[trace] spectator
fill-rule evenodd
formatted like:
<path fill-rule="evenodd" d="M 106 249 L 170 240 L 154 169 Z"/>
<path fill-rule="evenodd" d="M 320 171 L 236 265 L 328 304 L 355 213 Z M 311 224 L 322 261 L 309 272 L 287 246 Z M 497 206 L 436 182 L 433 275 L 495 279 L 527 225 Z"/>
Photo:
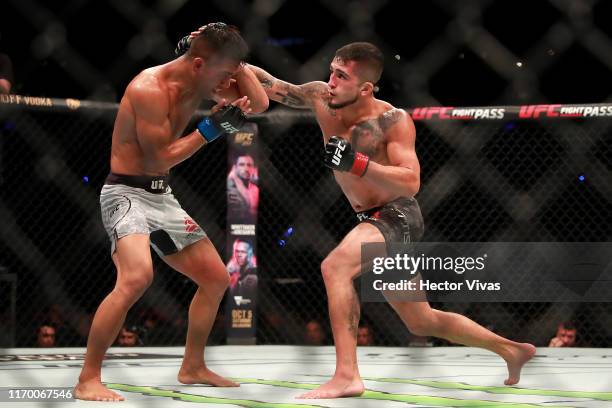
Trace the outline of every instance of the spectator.
<path fill-rule="evenodd" d="M 302 344 L 304 337 L 304 329 L 300 321 L 299 317 L 289 310 L 281 310 L 276 302 L 265 302 L 257 305 L 261 317 L 258 321 L 257 325 L 258 337 L 261 333 L 261 338 L 268 344 Z M 266 292 L 267 297 L 271 295 Z"/>
<path fill-rule="evenodd" d="M 121 329 L 117 339 L 117 345 L 121 347 L 130 347 L 141 346 L 142 344 L 140 337 L 138 333 L 139 329 L 135 326 L 125 326 L 121 328 Z"/>
<path fill-rule="evenodd" d="M 374 345 L 373 331 L 370 325 L 365 324 L 358 327 L 357 346 L 370 346 Z"/>
<path fill-rule="evenodd" d="M 12 64 L 10 59 L 7 54 L 0 53 L 0 94 L 9 94 L 11 90 L 13 81 L 13 73 Z"/>
<path fill-rule="evenodd" d="M 325 338 L 326 336 L 322 326 L 319 322 L 315 320 L 310 320 L 305 326 L 304 343 L 308 345 L 321 345 L 325 344 Z"/>
<path fill-rule="evenodd" d="M 56 347 L 56 329 L 50 324 L 46 323 L 38 327 L 37 334 L 37 347 Z"/>
<path fill-rule="evenodd" d="M 136 319 L 142 332 L 140 333 L 141 341 L 148 346 L 166 346 L 171 344 L 175 335 L 167 321 L 164 318 L 159 310 L 153 307 L 148 307 L 142 311 L 140 318 Z"/>
<path fill-rule="evenodd" d="M 563 322 L 558 325 L 556 336 L 549 341 L 549 347 L 574 347 L 576 343 L 577 333 L 577 329 L 573 322 Z"/>
<path fill-rule="evenodd" d="M 63 308 L 58 304 L 52 304 L 45 309 L 42 316 L 38 321 L 44 321 L 54 328 L 55 332 L 55 346 L 59 347 L 74 346 L 80 345 L 80 337 L 78 332 L 69 324 L 64 316 Z"/>

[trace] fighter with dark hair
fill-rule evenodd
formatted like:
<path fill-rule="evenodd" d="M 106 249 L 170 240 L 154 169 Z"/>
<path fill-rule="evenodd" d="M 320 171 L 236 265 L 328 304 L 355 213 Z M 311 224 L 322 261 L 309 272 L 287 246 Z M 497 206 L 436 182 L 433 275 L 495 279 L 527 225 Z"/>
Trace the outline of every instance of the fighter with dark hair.
<path fill-rule="evenodd" d="M 108 389 L 101 381 L 101 367 L 105 352 L 115 339 L 131 306 L 139 299 L 153 280 L 153 268 L 149 245 L 170 266 L 193 280 L 199 286 L 189 308 L 189 323 L 183 362 L 177 379 L 184 384 L 204 383 L 219 386 L 238 386 L 233 382 L 221 377 L 208 369 L 204 361 L 204 348 L 216 315 L 220 301 L 229 283 L 229 276 L 219 255 L 202 229 L 181 207 L 167 183 L 170 169 L 188 158 L 205 145 L 226 133 L 237 132 L 244 119 L 243 112 L 261 112 L 267 108 L 268 98 L 253 73 L 243 62 L 248 47 L 236 28 L 222 23 L 214 23 L 206 26 L 188 42 L 185 54 L 163 65 L 146 69 L 136 76 L 128 86 L 121 101 L 113 130 L 110 164 L 111 170 L 100 196 L 103 222 L 111 242 L 111 255 L 117 270 L 116 286 L 98 307 L 90 330 L 84 364 L 75 391 L 76 398 L 88 400 L 123 400 L 122 396 Z M 205 117 L 191 133 L 181 137 L 191 118 L 204 98 L 218 101 L 210 117 Z M 227 107 L 226 99 L 234 101 Z"/>
<path fill-rule="evenodd" d="M 360 315 L 359 301 L 352 282 L 361 272 L 361 244 L 376 242 L 415 242 L 421 239 L 424 229 L 421 211 L 415 198 L 420 186 L 420 166 L 415 150 L 416 131 L 412 120 L 405 111 L 375 97 L 374 91 L 383 71 L 384 58 L 382 52 L 372 44 L 358 41 L 338 49 L 330 65 L 330 75 L 327 83 L 318 81 L 295 85 L 280 80 L 259 68 L 250 65 L 271 99 L 292 107 L 312 110 L 322 131 L 325 148 L 324 164 L 332 169 L 336 180 L 355 211 L 359 222 L 322 262 L 321 269 L 327 291 L 329 312 L 336 350 L 336 370 L 332 379 L 320 387 L 305 394 L 302 398 L 330 398 L 361 395 L 364 390 L 357 363 L 356 348 Z M 506 361 L 508 370 L 507 386 L 519 382 L 521 368 L 535 354 L 535 347 L 530 344 L 511 341 L 495 334 L 462 315 L 432 309 L 427 302 L 387 300 L 412 333 L 421 336 L 436 336 L 456 343 L 485 348 L 498 354 Z"/>

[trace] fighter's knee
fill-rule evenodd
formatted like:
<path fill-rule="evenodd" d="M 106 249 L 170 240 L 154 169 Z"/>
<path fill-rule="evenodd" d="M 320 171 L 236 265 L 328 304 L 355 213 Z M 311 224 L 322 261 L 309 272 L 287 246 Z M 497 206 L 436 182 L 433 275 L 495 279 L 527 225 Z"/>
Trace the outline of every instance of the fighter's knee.
<path fill-rule="evenodd" d="M 415 322 L 413 323 L 408 325 L 408 330 L 413 334 L 417 336 L 428 336 L 432 334 L 430 325 L 429 325 L 424 322 Z"/>
<path fill-rule="evenodd" d="M 207 280 L 203 280 L 196 282 L 198 285 L 198 293 L 202 296 L 212 299 L 220 300 L 223 296 L 229 286 L 230 280 L 229 274 L 226 272 L 222 274 L 216 274 L 212 276 L 208 276 Z"/>
<path fill-rule="evenodd" d="M 322 261 L 321 266 L 321 270 L 322 276 L 325 282 L 330 282 L 338 275 L 333 272 L 337 270 L 337 263 L 333 256 L 328 256 Z"/>
<path fill-rule="evenodd" d="M 230 281 L 228 273 L 223 273 L 225 274 L 220 274 L 209 281 L 205 285 L 209 286 L 214 292 L 217 296 L 223 296 L 229 286 Z"/>
<path fill-rule="evenodd" d="M 189 275 L 196 284 L 200 287 L 205 287 L 216 290 L 219 290 L 223 292 L 229 287 L 230 279 L 229 275 L 227 271 L 224 266 L 222 268 L 218 268 L 212 271 L 211 270 L 203 271 L 196 273 L 190 273 Z"/>
<path fill-rule="evenodd" d="M 140 273 L 134 273 L 129 276 L 119 280 L 116 287 L 116 291 L 128 299 L 132 299 L 140 297 L 152 283 L 153 279 L 153 275 L 152 271 L 143 271 Z"/>
<path fill-rule="evenodd" d="M 327 257 L 324 260 L 321 264 L 321 270 L 322 276 L 326 284 L 345 283 L 352 280 L 351 275 L 351 271 L 348 269 L 348 265 L 343 261 L 341 256 L 336 253 L 332 253 Z"/>
<path fill-rule="evenodd" d="M 415 335 L 420 336 L 432 336 L 437 334 L 437 321 L 436 317 L 434 313 L 427 313 L 407 323 L 407 325 L 410 332 Z"/>

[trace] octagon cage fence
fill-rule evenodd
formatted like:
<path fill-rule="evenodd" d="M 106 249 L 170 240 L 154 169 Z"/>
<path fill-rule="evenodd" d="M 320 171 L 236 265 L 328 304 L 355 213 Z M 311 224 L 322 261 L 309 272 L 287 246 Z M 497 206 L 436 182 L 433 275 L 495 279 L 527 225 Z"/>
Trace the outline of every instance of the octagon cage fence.
<path fill-rule="evenodd" d="M 417 127 L 417 151 L 422 169 L 419 199 L 426 225 L 425 241 L 479 241 L 606 242 L 611 240 L 612 168 L 611 105 L 540 105 L 473 108 L 409 108 Z M 48 321 L 56 325 L 58 346 L 84 346 L 92 315 L 102 298 L 114 287 L 115 274 L 99 210 L 99 192 L 109 171 L 110 140 L 117 104 L 90 101 L 3 95 L 0 106 L 1 155 L 0 204 L 0 278 L 1 347 L 23 347 L 35 345 L 37 328 Z M 320 272 L 320 263 L 356 222 L 355 215 L 322 160 L 323 146 L 320 130 L 310 112 L 280 110 L 251 117 L 258 128 L 258 157 L 260 200 L 257 226 L 258 290 L 256 337 L 257 344 L 304 344 L 307 322 L 319 321 L 326 336 L 323 344 L 331 344 L 325 289 Z M 555 303 L 461 303 L 433 304 L 437 308 L 462 313 L 505 336 L 545 347 L 561 321 L 576 322 L 579 346 L 610 347 L 612 336 L 612 309 L 609 303 Z M 220 140 L 206 147 L 172 171 L 170 184 L 183 207 L 201 224 L 223 257 L 226 246 L 226 205 L 227 144 Z M 128 314 L 128 323 L 139 330 L 142 345 L 183 345 L 185 335 L 188 304 L 197 286 L 154 257 L 156 274 L 152 286 Z M 361 319 L 373 329 L 374 345 L 397 346 L 416 344 L 420 339 L 412 336 L 387 304 L 364 303 Z M 226 344 L 226 335 L 223 302 L 208 344 Z M 188 131 L 205 112 L 199 110 Z M 444 341 L 429 339 L 428 344 L 445 345 Z"/>

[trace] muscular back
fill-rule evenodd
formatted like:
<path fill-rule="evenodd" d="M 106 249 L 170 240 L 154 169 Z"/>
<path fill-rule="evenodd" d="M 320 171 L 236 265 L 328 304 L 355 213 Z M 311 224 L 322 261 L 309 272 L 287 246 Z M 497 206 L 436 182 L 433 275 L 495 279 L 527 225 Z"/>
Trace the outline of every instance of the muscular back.
<path fill-rule="evenodd" d="M 200 102 L 199 98 L 179 98 L 180 92 L 176 85 L 164 78 L 161 67 L 153 67 L 142 72 L 134 78 L 127 88 L 121 101 L 115 122 L 112 138 L 111 159 L 111 171 L 118 174 L 141 175 L 163 175 L 168 173 L 172 164 L 163 158 L 163 149 L 182 135 L 191 117 L 195 112 Z"/>

